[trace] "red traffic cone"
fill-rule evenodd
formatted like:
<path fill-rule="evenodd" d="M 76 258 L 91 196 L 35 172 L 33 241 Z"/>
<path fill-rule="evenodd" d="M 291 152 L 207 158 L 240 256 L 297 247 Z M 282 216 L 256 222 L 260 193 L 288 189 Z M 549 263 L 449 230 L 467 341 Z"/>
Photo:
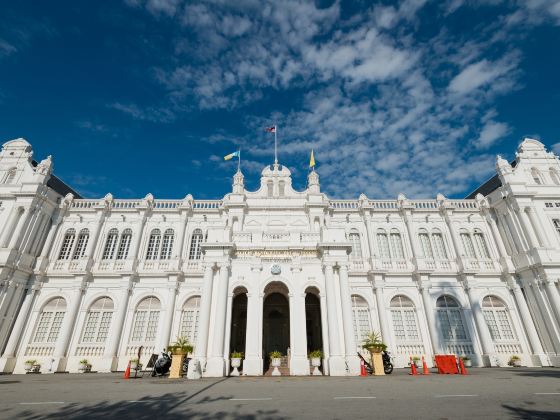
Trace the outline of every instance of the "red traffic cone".
<path fill-rule="evenodd" d="M 129 379 L 130 377 L 130 373 L 131 365 L 130 361 L 129 361 L 126 369 L 124 375 L 123 379 Z"/>
<path fill-rule="evenodd" d="M 363 377 L 367 376 L 367 372 L 365 366 L 365 364 L 363 360 L 360 361 L 361 369 L 360 376 L 365 376 Z"/>
<path fill-rule="evenodd" d="M 459 361 L 460 373 L 462 375 L 468 375 L 467 371 L 464 365 L 462 358 L 459 357 Z"/>
<path fill-rule="evenodd" d="M 413 357 L 410 357 L 410 361 L 411 371 L 409 374 L 410 375 L 418 375 L 416 368 L 416 366 L 413 361 L 412 358 Z"/>
<path fill-rule="evenodd" d="M 430 375 L 430 373 L 427 366 L 423 355 L 422 357 L 423 371 L 423 375 Z"/>

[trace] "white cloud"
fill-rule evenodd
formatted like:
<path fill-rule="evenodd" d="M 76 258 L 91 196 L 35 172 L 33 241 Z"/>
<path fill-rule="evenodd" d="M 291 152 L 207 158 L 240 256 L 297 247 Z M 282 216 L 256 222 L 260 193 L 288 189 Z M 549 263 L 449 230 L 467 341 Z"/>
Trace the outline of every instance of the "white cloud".
<path fill-rule="evenodd" d="M 128 104 L 123 104 L 118 102 L 108 105 L 109 107 L 125 113 L 134 119 L 155 122 L 169 123 L 176 118 L 175 113 L 171 109 L 163 107 L 158 108 L 154 107 L 149 107 L 145 109 L 140 108 L 138 105 L 132 103 Z"/>
<path fill-rule="evenodd" d="M 16 52 L 17 48 L 13 45 L 2 39 L 0 39 L 0 57 L 4 56 L 8 56 Z"/>
<path fill-rule="evenodd" d="M 511 72 L 516 68 L 518 61 L 515 54 L 509 54 L 508 56 L 496 61 L 491 61 L 487 59 L 483 59 L 466 67 L 456 76 L 452 79 L 449 85 L 449 90 L 454 93 L 461 94 L 468 94 L 475 90 L 497 82 L 505 81 L 507 82 Z"/>
<path fill-rule="evenodd" d="M 486 122 L 482 129 L 478 138 L 476 141 L 476 147 L 479 149 L 486 149 L 492 146 L 499 140 L 508 134 L 512 130 L 506 123 L 491 121 Z"/>

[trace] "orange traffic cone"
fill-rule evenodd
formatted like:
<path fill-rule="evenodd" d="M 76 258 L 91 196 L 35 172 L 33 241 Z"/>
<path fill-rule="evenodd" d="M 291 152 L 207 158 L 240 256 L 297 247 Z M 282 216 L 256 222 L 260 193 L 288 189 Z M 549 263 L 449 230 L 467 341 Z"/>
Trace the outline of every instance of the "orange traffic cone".
<path fill-rule="evenodd" d="M 430 373 L 427 366 L 423 355 L 422 357 L 423 371 L 423 375 L 430 375 Z"/>
<path fill-rule="evenodd" d="M 131 365 L 130 361 L 129 361 L 123 377 L 125 379 L 129 379 L 130 377 L 130 373 Z"/>
<path fill-rule="evenodd" d="M 361 369 L 360 376 L 365 376 L 363 377 L 367 376 L 367 372 L 365 367 L 365 363 L 364 360 L 361 360 Z"/>
<path fill-rule="evenodd" d="M 462 358 L 459 358 L 459 362 L 460 372 L 461 375 L 468 375 L 467 371 L 464 365 Z"/>
<path fill-rule="evenodd" d="M 412 359 L 412 357 L 410 357 L 410 361 L 411 371 L 409 374 L 410 375 L 418 375 L 416 368 L 416 366 Z"/>

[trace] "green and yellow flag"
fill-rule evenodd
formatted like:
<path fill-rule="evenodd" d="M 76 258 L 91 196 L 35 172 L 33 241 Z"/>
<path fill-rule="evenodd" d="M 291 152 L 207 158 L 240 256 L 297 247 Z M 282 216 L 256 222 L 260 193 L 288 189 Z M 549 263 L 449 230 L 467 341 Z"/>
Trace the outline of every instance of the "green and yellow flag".
<path fill-rule="evenodd" d="M 310 158 L 309 167 L 314 169 L 315 165 L 315 162 L 313 148 L 311 151 Z"/>

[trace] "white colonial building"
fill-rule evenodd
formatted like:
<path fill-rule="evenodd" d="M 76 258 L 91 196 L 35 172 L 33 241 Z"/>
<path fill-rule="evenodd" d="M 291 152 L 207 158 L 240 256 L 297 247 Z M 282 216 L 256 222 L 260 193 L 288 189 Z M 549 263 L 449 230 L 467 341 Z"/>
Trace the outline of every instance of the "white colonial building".
<path fill-rule="evenodd" d="M 410 356 L 425 355 L 429 365 L 434 354 L 451 353 L 470 356 L 475 365 L 502 366 L 515 354 L 528 366 L 560 365 L 560 161 L 537 140 L 524 139 L 512 165 L 498 156 L 497 175 L 464 200 L 447 199 L 439 193 L 436 199 L 412 200 L 401 194 L 396 200 L 373 200 L 363 195 L 353 200 L 332 200 L 321 192 L 317 172 L 309 173 L 307 190 L 294 191 L 290 171 L 281 165 L 266 166 L 262 172 L 260 189 L 253 192 L 245 190 L 243 174 L 235 173 L 232 191 L 219 200 L 196 200 L 189 194 L 182 200 L 158 200 L 150 195 L 138 200 L 119 200 L 108 194 L 102 199 L 84 199 L 53 175 L 51 158 L 35 163 L 29 142 L 19 138 L 5 144 L 0 154 L 0 371 L 22 373 L 26 359 L 38 359 L 42 372 L 77 371 L 80 359 L 88 359 L 96 372 L 122 370 L 142 345 L 143 362 L 179 337 L 188 337 L 205 376 L 229 375 L 229 355 L 233 350 L 244 352 L 243 375 L 262 375 L 268 367 L 268 352 L 281 351 L 291 375 L 309 375 L 308 351 L 319 349 L 324 353 L 322 371 L 333 376 L 359 374 L 357 352 L 364 337 L 369 331 L 380 331 L 398 366 L 405 366 Z"/>

